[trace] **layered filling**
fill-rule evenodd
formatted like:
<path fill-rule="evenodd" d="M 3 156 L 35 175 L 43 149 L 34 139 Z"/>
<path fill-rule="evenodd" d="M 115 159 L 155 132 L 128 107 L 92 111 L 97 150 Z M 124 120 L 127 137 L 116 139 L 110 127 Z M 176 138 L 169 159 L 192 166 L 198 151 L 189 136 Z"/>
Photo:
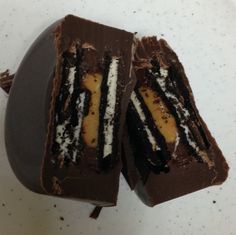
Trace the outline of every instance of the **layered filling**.
<path fill-rule="evenodd" d="M 119 101 L 119 94 L 117 85 L 119 66 L 119 58 L 110 56 L 106 54 L 103 59 L 99 59 L 96 50 L 92 45 L 75 43 L 67 51 L 63 53 L 62 60 L 63 60 L 62 67 L 61 81 L 56 100 L 54 119 L 54 132 L 52 148 L 52 163 L 60 168 L 67 167 L 73 165 L 78 165 L 81 159 L 92 156 L 93 160 L 97 162 L 97 168 L 104 168 L 104 159 L 108 159 L 105 163 L 109 162 L 109 167 L 116 160 L 117 148 L 114 143 L 118 131 L 119 123 L 113 123 L 118 117 L 120 112 Z"/>
<path fill-rule="evenodd" d="M 214 164 L 209 158 L 206 152 L 208 146 L 208 142 L 202 128 L 201 127 L 191 104 L 189 98 L 186 94 L 184 85 L 181 81 L 181 78 L 177 79 L 171 68 L 166 68 L 160 67 L 158 60 L 154 58 L 150 62 L 151 66 L 149 66 L 145 69 L 141 67 L 142 73 L 137 73 L 138 79 L 138 83 L 135 90 L 132 95 L 127 119 L 131 142 L 136 158 L 136 164 L 142 168 L 142 171 L 147 171 L 140 162 L 144 155 L 148 165 L 158 173 L 167 169 L 169 160 L 177 161 L 181 161 L 181 166 L 190 162 L 194 159 L 199 162 L 205 162 L 210 168 Z M 188 159 L 185 158 L 187 154 Z"/>
<path fill-rule="evenodd" d="M 168 163 L 169 158 L 167 150 L 167 146 L 164 138 L 161 134 L 160 129 L 155 125 L 153 121 L 152 114 L 145 102 L 144 98 L 137 88 L 132 93 L 127 115 L 128 130 L 131 138 L 130 139 L 132 145 L 135 157 L 136 164 L 141 172 L 141 175 L 144 181 L 147 179 L 150 167 L 154 172 L 158 173 L 161 171 L 168 172 L 169 170 L 167 163 Z"/>
<path fill-rule="evenodd" d="M 118 71 L 119 59 L 114 57 L 113 57 L 110 64 L 109 69 L 107 81 L 107 101 L 106 103 L 104 117 L 103 116 L 104 122 L 103 134 L 104 138 L 103 157 L 104 158 L 105 158 L 109 157 L 112 153 L 112 147 L 114 132 L 115 109 L 116 103 L 117 87 Z"/>
<path fill-rule="evenodd" d="M 161 149 L 158 144 L 157 141 L 149 127 L 149 126 L 146 115 L 143 110 L 141 106 L 142 106 L 141 103 L 140 99 L 138 99 L 136 92 L 133 92 L 131 95 L 131 104 L 133 107 L 135 113 L 136 111 L 136 116 L 137 114 L 139 118 L 143 125 L 143 131 L 144 131 L 146 135 L 151 148 L 154 152 L 159 150 Z"/>
<path fill-rule="evenodd" d="M 163 98 L 170 111 L 174 116 L 178 127 L 178 131 L 180 135 L 180 140 L 175 141 L 178 142 L 182 139 L 182 141 L 190 151 L 189 151 L 192 156 L 199 162 L 205 162 L 211 168 L 213 165 L 213 163 L 208 156 L 206 152 L 209 144 L 198 119 L 193 108 L 191 103 L 190 98 L 186 92 L 186 88 L 181 78 L 177 77 L 173 73 L 169 74 L 168 69 L 160 67 L 157 60 L 152 61 L 153 67 L 148 72 L 154 81 L 153 86 L 159 91 Z"/>

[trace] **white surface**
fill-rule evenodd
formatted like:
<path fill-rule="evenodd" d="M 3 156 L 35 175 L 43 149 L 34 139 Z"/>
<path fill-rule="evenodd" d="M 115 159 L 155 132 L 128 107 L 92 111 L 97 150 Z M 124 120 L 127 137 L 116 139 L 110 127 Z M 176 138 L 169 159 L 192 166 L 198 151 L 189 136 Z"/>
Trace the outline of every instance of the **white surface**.
<path fill-rule="evenodd" d="M 144 0 L 127 1 L 108 0 L 92 1 L 72 0 L 68 1 L 62 0 L 0 0 L 0 71 L 8 68 L 15 71 L 28 47 L 41 31 L 54 21 L 69 13 L 76 14 L 99 22 L 133 31 L 138 31 L 140 35 L 153 35 L 164 36 L 178 54 L 185 67 L 188 76 L 201 114 L 205 120 L 220 146 L 231 168 L 228 180 L 223 186 L 209 188 L 158 206 L 152 209 L 143 205 L 129 189 L 122 178 L 121 183 L 118 206 L 114 208 L 104 209 L 97 221 L 87 218 L 92 206 L 80 202 L 46 197 L 29 192 L 15 178 L 9 166 L 5 152 L 3 136 L 4 118 L 7 96 L 0 90 L 0 235 L 42 235 L 64 234 L 68 235 L 81 234 L 88 235 L 92 234 L 113 235 L 123 234 L 152 235 L 208 234 L 223 235 L 236 234 L 235 214 L 236 210 L 236 146 L 235 142 L 236 130 L 236 66 L 235 62 L 236 48 L 236 3 L 229 0 L 203 0 L 199 1 L 179 0 Z M 59 220 L 60 215 L 64 217 L 64 221 Z"/>

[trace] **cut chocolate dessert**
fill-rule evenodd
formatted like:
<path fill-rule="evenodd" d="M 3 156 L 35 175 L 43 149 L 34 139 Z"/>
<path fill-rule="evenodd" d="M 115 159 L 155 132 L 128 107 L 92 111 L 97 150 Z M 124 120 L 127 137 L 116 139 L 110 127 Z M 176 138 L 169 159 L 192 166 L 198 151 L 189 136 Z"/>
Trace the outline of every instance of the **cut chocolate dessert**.
<path fill-rule="evenodd" d="M 135 190 L 144 203 L 151 206 L 209 186 L 222 183 L 227 178 L 228 166 L 221 152 L 203 120 L 200 116 L 196 107 L 191 89 L 183 68 L 176 55 L 164 40 L 157 40 L 156 37 L 147 37 L 139 41 L 135 55 L 134 64 L 134 68 L 137 79 L 137 84 L 132 94 L 127 115 L 126 127 L 123 144 L 123 159 L 124 163 L 123 172 L 131 188 Z"/>
<path fill-rule="evenodd" d="M 48 28 L 34 43 L 21 64 L 15 76 L 8 103 L 6 118 L 6 143 L 8 155 L 12 168 L 19 179 L 25 186 L 34 191 L 57 196 L 78 199 L 92 203 L 98 206 L 111 206 L 116 205 L 121 167 L 121 140 L 126 111 L 131 93 L 135 84 L 135 79 L 131 78 L 131 63 L 134 40 L 134 35 L 128 32 L 99 24 L 70 15 Z"/>
<path fill-rule="evenodd" d="M 121 169 L 131 188 L 135 190 L 144 203 L 151 206 L 209 186 L 222 183 L 227 177 L 228 166 L 221 152 L 196 108 L 192 92 L 183 68 L 176 55 L 163 39 L 158 41 L 155 37 L 144 38 L 137 42 L 134 34 L 69 15 L 49 27 L 33 44 L 22 62 L 15 76 L 7 72 L 0 74 L 0 85 L 7 93 L 11 90 L 7 107 L 5 135 L 8 158 L 16 176 L 26 187 L 35 192 L 86 201 L 97 205 L 90 217 L 97 218 L 103 206 L 112 206 L 116 204 Z M 134 62 L 132 62 L 135 48 Z"/>

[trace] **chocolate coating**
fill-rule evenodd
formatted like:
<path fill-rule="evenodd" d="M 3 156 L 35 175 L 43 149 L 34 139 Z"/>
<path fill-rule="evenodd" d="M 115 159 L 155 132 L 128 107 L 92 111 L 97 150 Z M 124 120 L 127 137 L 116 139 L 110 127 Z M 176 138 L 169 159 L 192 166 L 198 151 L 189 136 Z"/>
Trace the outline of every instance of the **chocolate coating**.
<path fill-rule="evenodd" d="M 6 122 L 5 135 L 8 157 L 15 174 L 22 184 L 32 191 L 49 195 L 54 195 L 69 198 L 77 199 L 89 202 L 99 206 L 111 206 L 116 204 L 119 185 L 119 179 L 121 168 L 120 152 L 121 146 L 121 138 L 123 134 L 123 125 L 125 121 L 125 115 L 131 92 L 135 84 L 135 79 L 130 79 L 131 75 L 131 62 L 134 37 L 132 33 L 99 24 L 70 15 L 50 26 L 33 44 L 25 56 L 15 76 L 13 84 L 10 93 L 6 116 Z M 51 163 L 51 147 L 54 128 L 54 106 L 56 97 L 59 91 L 61 77 L 62 59 L 61 55 L 70 47 L 71 43 L 79 41 L 81 45 L 92 45 L 96 50 L 98 58 L 101 59 L 107 53 L 111 56 L 117 56 L 122 59 L 119 71 L 118 89 L 120 98 L 119 103 L 119 110 L 120 117 L 116 122 L 119 127 L 116 132 L 117 139 L 115 141 L 118 150 L 116 162 L 109 171 L 103 172 L 99 172 L 90 167 L 96 160 L 96 156 L 94 151 L 88 151 L 80 162 L 78 166 L 65 168 L 61 171 L 56 169 Z M 55 186 L 59 177 L 60 183 L 61 193 L 55 192 Z M 88 67 L 93 67 L 94 60 L 90 61 L 88 57 Z M 82 66 L 86 67 L 86 63 Z"/>
<path fill-rule="evenodd" d="M 135 146 L 132 142 L 132 133 L 129 133 L 128 129 L 129 122 L 126 123 L 127 127 L 124 133 L 123 142 L 124 157 L 123 158 L 125 162 L 123 172 L 131 188 L 135 190 L 141 200 L 149 206 L 154 206 L 158 204 L 201 189 L 213 185 L 220 184 L 226 180 L 228 173 L 228 166 L 215 140 L 210 133 L 206 125 L 200 116 L 195 104 L 192 92 L 183 68 L 177 56 L 164 40 L 158 40 L 153 36 L 148 38 L 143 38 L 138 44 L 134 60 L 136 74 L 138 82 L 143 79 L 145 75 L 141 71 L 152 67 L 151 63 L 152 58 L 158 58 L 161 67 L 167 68 L 172 71 L 171 77 L 175 82 L 179 84 L 181 95 L 186 102 L 193 122 L 191 128 L 199 128 L 194 130 L 195 137 L 203 147 L 212 163 L 210 167 L 206 162 L 196 160 L 184 144 L 178 145 L 180 146 L 177 150 L 177 157 L 172 159 L 168 162 L 169 172 L 167 173 L 162 172 L 158 174 L 149 169 L 147 180 L 142 180 L 142 174 L 136 162 L 139 153 L 139 158 L 146 158 L 144 151 L 135 152 Z M 131 115 L 129 111 L 127 115 Z"/>
<path fill-rule="evenodd" d="M 36 192 L 45 193 L 41 186 L 40 180 L 42 160 L 44 155 L 45 139 L 47 130 L 48 112 L 50 97 L 51 84 L 53 76 L 56 59 L 56 53 L 54 41 L 54 31 L 59 22 L 56 22 L 44 31 L 31 46 L 20 65 L 15 76 L 13 84 L 11 88 L 6 112 L 5 139 L 8 158 L 16 176 L 21 182 L 24 185 L 31 190 Z"/>

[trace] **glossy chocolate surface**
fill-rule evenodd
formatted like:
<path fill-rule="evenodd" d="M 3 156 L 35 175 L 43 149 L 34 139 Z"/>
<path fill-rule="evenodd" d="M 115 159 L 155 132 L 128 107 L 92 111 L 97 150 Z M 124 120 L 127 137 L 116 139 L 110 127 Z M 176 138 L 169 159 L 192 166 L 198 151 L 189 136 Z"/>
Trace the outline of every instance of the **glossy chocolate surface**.
<path fill-rule="evenodd" d="M 18 179 L 28 188 L 34 191 L 43 193 L 40 181 L 41 168 L 45 145 L 50 97 L 51 84 L 53 76 L 56 60 L 56 51 L 54 41 L 54 34 L 53 32 L 58 24 L 57 22 L 44 31 L 32 45 L 20 65 L 15 76 L 13 84 L 11 88 L 6 113 L 5 136 L 8 157 L 11 165 Z"/>

